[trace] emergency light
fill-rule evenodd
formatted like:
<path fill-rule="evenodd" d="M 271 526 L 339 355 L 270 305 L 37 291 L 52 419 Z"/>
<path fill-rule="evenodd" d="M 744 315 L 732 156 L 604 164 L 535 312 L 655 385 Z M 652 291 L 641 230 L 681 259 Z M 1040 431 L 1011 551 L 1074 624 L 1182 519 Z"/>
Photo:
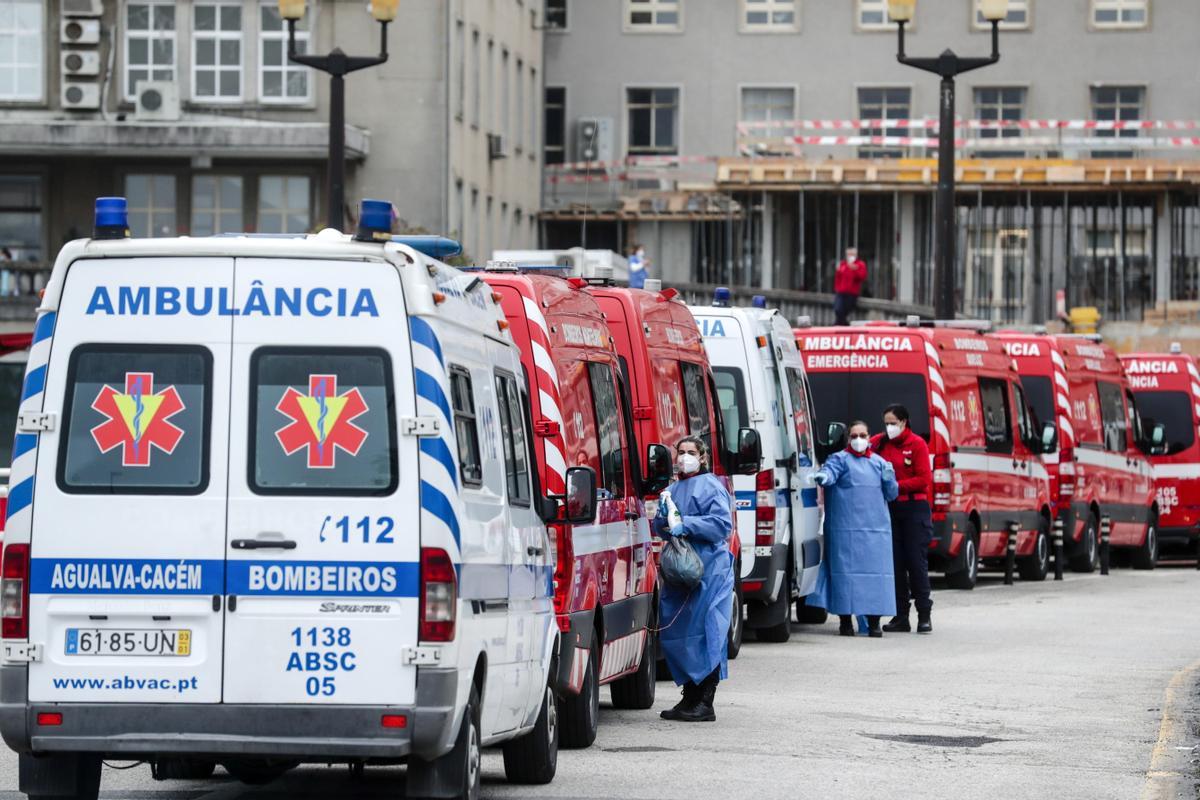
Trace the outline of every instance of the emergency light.
<path fill-rule="evenodd" d="M 390 201 L 364 199 L 360 201 L 358 227 L 354 239 L 361 241 L 385 241 L 390 239 L 392 234 L 392 225 L 395 215 L 394 209 Z"/>
<path fill-rule="evenodd" d="M 766 307 L 766 300 L 765 296 L 761 295 L 755 295 L 752 299 L 752 305 L 754 308 L 765 309 Z"/>
<path fill-rule="evenodd" d="M 129 238 L 127 202 L 124 197 L 100 197 L 95 200 L 94 226 L 93 239 L 103 240 Z"/>
<path fill-rule="evenodd" d="M 731 290 L 727 287 L 718 287 L 714 290 L 713 301 L 713 307 L 729 307 L 731 296 Z"/>
<path fill-rule="evenodd" d="M 457 241 L 446 237 L 435 235 L 398 235 L 390 237 L 391 241 L 406 245 L 432 258 L 444 260 L 462 253 L 462 245 Z"/>

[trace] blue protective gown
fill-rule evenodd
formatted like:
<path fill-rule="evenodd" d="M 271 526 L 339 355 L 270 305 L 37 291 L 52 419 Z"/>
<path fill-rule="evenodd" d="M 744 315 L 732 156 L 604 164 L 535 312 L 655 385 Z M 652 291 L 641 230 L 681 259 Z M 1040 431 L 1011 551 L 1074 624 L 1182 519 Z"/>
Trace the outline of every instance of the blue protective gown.
<path fill-rule="evenodd" d="M 806 605 L 826 608 L 832 615 L 892 615 L 896 614 L 891 528 L 888 503 L 898 495 L 898 488 L 893 468 L 885 459 L 871 452 L 861 456 L 848 450 L 831 455 L 820 471 L 828 478 L 825 488 L 825 520 L 826 552 L 813 596 L 806 599 Z"/>
<path fill-rule="evenodd" d="M 710 473 L 702 473 L 680 480 L 670 487 L 671 496 L 682 516 L 686 538 L 704 564 L 704 575 L 700 585 L 691 590 L 663 583 L 660 596 L 659 622 L 662 651 L 676 684 L 699 683 L 719 667 L 721 680 L 727 678 L 727 638 L 730 625 L 734 582 L 733 559 L 728 543 L 732 530 L 732 499 L 722 481 Z M 669 538 L 665 504 L 661 504 L 654 522 L 654 531 L 663 539 Z"/>

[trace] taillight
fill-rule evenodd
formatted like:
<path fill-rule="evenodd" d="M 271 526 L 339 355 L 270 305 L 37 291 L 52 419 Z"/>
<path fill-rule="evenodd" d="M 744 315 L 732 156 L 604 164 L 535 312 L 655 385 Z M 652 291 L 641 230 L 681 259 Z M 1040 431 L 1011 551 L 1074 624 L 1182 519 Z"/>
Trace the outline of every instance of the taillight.
<path fill-rule="evenodd" d="M 5 639 L 23 639 L 28 637 L 28 594 L 29 544 L 10 544 L 4 547 L 0 575 L 2 579 L 0 583 L 0 632 Z"/>
<path fill-rule="evenodd" d="M 772 546 L 775 540 L 776 514 L 775 501 L 776 503 L 774 469 L 757 472 L 756 481 L 756 508 L 755 545 L 767 547 Z"/>
<path fill-rule="evenodd" d="M 933 501 L 932 510 L 934 514 L 946 514 L 950 508 L 952 490 L 951 485 L 952 477 L 950 456 L 947 452 L 933 456 Z"/>
<path fill-rule="evenodd" d="M 421 582 L 419 638 L 424 641 L 447 642 L 454 639 L 457 602 L 457 577 L 453 562 L 446 551 L 438 548 L 421 548 Z"/>
<path fill-rule="evenodd" d="M 571 587 L 574 583 L 575 571 L 575 547 L 571 540 L 568 526 L 561 523 L 557 523 L 550 526 L 551 537 L 554 541 L 554 612 L 558 621 L 558 629 L 564 633 L 571 629 L 571 618 L 567 616 L 570 606 Z"/>

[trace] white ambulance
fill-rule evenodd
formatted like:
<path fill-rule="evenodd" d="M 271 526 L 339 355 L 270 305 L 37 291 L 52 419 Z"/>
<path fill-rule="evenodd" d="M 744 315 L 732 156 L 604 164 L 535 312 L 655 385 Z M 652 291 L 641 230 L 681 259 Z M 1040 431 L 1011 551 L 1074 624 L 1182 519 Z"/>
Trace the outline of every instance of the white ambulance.
<path fill-rule="evenodd" d="M 559 500 L 538 501 L 525 376 L 501 309 L 484 283 L 389 237 L 390 208 L 364 205 L 364 224 L 354 239 L 331 230 L 307 237 L 81 240 L 62 248 L 39 311 L 21 401 L 3 553 L 0 735 L 20 756 L 20 789 L 28 795 L 97 798 L 101 758 L 150 760 L 159 777 L 204 776 L 218 763 L 247 783 L 267 780 L 301 762 L 408 761 L 408 796 L 474 798 L 480 793 L 480 747 L 501 743 L 510 780 L 545 784 L 555 775 L 558 737 L 551 681 L 557 644 L 545 519 L 558 513 Z M 572 516 L 590 522 L 595 474 L 579 468 L 566 476 Z M 107 210 L 98 234 L 126 228 L 118 210 Z"/>
<path fill-rule="evenodd" d="M 729 308 L 729 289 L 717 288 L 713 305 L 689 307 L 700 329 L 709 358 L 727 431 L 750 427 L 758 431 L 762 449 L 762 466 L 758 475 L 734 475 L 737 525 L 742 547 L 741 583 L 746 609 L 746 626 L 762 641 L 781 642 L 790 638 L 791 606 L 795 599 L 799 621 L 824 621 L 823 612 L 805 608 L 802 599 L 814 590 L 823 552 L 822 522 L 817 490 L 805 481 L 816 465 L 807 380 L 791 328 L 777 310 L 767 309 L 758 297 L 754 308 Z"/>

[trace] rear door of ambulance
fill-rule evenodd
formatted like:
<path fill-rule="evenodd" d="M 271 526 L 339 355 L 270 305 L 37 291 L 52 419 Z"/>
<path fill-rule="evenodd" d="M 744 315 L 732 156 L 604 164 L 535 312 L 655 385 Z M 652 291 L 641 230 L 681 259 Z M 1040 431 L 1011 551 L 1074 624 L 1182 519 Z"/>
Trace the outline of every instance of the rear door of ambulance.
<path fill-rule="evenodd" d="M 401 705 L 415 702 L 415 666 L 405 664 L 405 649 L 417 645 L 422 493 L 420 480 L 452 496 L 458 472 L 448 459 L 451 426 L 446 409 L 443 352 L 432 327 L 422 318 L 407 319 L 399 273 L 384 261 L 239 258 L 234 267 L 235 304 L 249 310 L 263 301 L 272 314 L 242 314 L 233 321 L 226 619 L 225 702 L 230 703 Z M 419 477 L 416 439 L 398 434 L 399 419 L 417 415 L 413 359 L 420 359 L 421 393 L 434 399 L 422 413 L 439 420 L 441 439 L 421 439 L 430 454 Z"/>
<path fill-rule="evenodd" d="M 30 371 L 24 392 L 31 396 L 44 389 L 44 411 L 57 416 L 55 426 L 41 433 L 32 499 L 30 642 L 43 644 L 43 656 L 29 667 L 29 699 L 34 702 L 131 703 L 218 703 L 222 695 L 224 585 L 232 317 L 217 312 L 228 301 L 233 284 L 233 258 L 191 258 L 79 259 L 67 271 L 56 320 L 38 323 L 54 329 L 48 365 Z M 37 434 L 19 434 L 16 452 L 27 451 Z M 259 659 L 257 647 L 242 657 Z"/>

